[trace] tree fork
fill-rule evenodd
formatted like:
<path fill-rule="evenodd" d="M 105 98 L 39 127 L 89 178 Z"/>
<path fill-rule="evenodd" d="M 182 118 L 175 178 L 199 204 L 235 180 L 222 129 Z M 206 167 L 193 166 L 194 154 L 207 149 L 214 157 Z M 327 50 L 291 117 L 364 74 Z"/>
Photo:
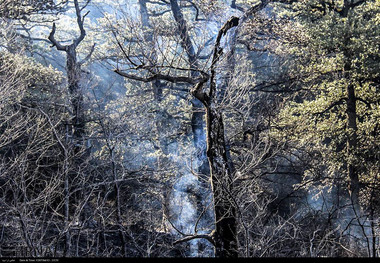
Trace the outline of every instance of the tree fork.
<path fill-rule="evenodd" d="M 224 135 L 224 127 L 222 111 L 218 107 L 217 85 L 215 80 L 216 74 L 216 65 L 224 51 L 220 45 L 222 37 L 226 35 L 229 30 L 242 24 L 249 16 L 258 12 L 266 7 L 269 1 L 262 1 L 261 3 L 251 8 L 241 17 L 231 17 L 223 26 L 219 31 L 214 48 L 211 68 L 210 87 L 208 94 L 203 91 L 204 86 L 208 79 L 203 80 L 196 85 L 191 91 L 192 95 L 199 99 L 203 103 L 206 110 L 207 146 L 207 155 L 209 162 L 210 168 L 212 189 L 214 201 L 215 225 L 214 241 L 215 243 L 215 257 L 238 257 L 237 222 L 237 208 L 233 199 L 232 192 L 233 188 L 232 173 L 225 140 Z"/>
<path fill-rule="evenodd" d="M 66 67 L 68 82 L 68 87 L 71 97 L 71 102 L 73 110 L 73 118 L 72 122 L 73 132 L 73 136 L 76 141 L 75 145 L 76 144 L 82 144 L 83 137 L 85 134 L 85 119 L 83 105 L 83 95 L 80 87 L 81 65 L 89 59 L 92 54 L 94 50 L 95 44 L 92 48 L 90 52 L 86 58 L 82 61 L 77 61 L 77 56 L 76 49 L 78 45 L 82 42 L 86 35 L 86 32 L 84 28 L 84 18 L 88 15 L 89 11 L 82 16 L 81 11 L 89 4 L 90 0 L 88 0 L 84 6 L 80 8 L 79 5 L 78 0 L 74 0 L 75 9 L 77 18 L 77 24 L 80 30 L 80 35 L 75 39 L 73 39 L 72 44 L 68 45 L 63 45 L 55 39 L 56 25 L 54 22 L 52 28 L 48 38 L 51 43 L 52 43 L 52 47 L 56 47 L 58 51 L 64 51 L 66 54 Z"/>

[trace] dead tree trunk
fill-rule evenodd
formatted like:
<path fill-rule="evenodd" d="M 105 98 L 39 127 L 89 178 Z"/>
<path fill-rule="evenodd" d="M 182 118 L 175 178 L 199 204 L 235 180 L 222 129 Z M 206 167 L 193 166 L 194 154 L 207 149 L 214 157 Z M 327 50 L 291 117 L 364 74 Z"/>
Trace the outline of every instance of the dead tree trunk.
<path fill-rule="evenodd" d="M 192 94 L 202 102 L 206 110 L 207 149 L 207 155 L 210 167 L 213 197 L 214 198 L 215 230 L 214 236 L 215 254 L 216 257 L 238 257 L 237 230 L 237 219 L 235 202 L 233 200 L 232 191 L 233 187 L 232 176 L 232 171 L 230 170 L 225 139 L 224 123 L 223 121 L 222 110 L 218 105 L 218 101 L 216 79 L 216 65 L 223 51 L 220 45 L 222 36 L 226 34 L 229 29 L 238 26 L 239 22 L 239 18 L 233 17 L 225 24 L 219 32 L 216 41 L 211 68 L 210 86 L 209 93 L 203 92 L 203 87 L 207 80 L 205 80 L 197 84 L 192 91 Z"/>
<path fill-rule="evenodd" d="M 236 208 L 232 198 L 232 174 L 228 165 L 229 163 L 224 136 L 224 127 L 222 113 L 216 108 L 214 103 L 210 100 L 210 104 L 206 107 L 207 113 L 207 135 L 208 145 L 207 154 L 210 166 L 211 173 L 212 187 L 214 198 L 215 222 L 215 234 L 214 238 L 215 246 L 215 253 L 216 257 L 237 257 L 237 244 L 236 229 L 237 225 Z"/>
<path fill-rule="evenodd" d="M 87 1 L 83 7 L 79 7 L 78 0 L 74 0 L 75 7 L 77 19 L 77 23 L 80 30 L 80 36 L 72 41 L 72 44 L 68 45 L 63 45 L 56 40 L 55 37 L 56 26 L 54 22 L 52 29 L 48 38 L 53 45 L 60 51 L 64 51 L 66 54 L 66 67 L 68 83 L 68 88 L 71 98 L 71 105 L 73 110 L 72 119 L 72 126 L 73 130 L 72 132 L 74 141 L 76 145 L 83 145 L 83 137 L 85 134 L 85 117 L 83 107 L 83 95 L 80 84 L 81 74 L 81 68 L 82 64 L 86 62 L 90 57 L 94 49 L 94 45 L 88 56 L 82 61 L 78 61 L 76 49 L 86 36 L 86 32 L 84 28 L 84 20 L 89 12 L 89 10 L 85 15 L 81 16 L 81 11 L 88 5 L 90 1 Z"/>
<path fill-rule="evenodd" d="M 72 44 L 68 45 L 63 45 L 56 40 L 55 37 L 56 26 L 54 22 L 52 29 L 48 38 L 53 45 L 60 51 L 64 51 L 66 54 L 66 67 L 68 83 L 68 89 L 71 97 L 72 115 L 72 120 L 69 121 L 72 131 L 67 131 L 73 139 L 73 144 L 74 152 L 79 152 L 81 147 L 84 143 L 83 138 L 85 134 L 85 119 L 83 109 L 83 94 L 80 87 L 81 69 L 81 65 L 91 56 L 93 49 L 91 51 L 89 55 L 83 61 L 79 62 L 77 60 L 76 48 L 83 40 L 86 34 L 84 27 L 84 19 L 88 12 L 82 16 L 81 11 L 88 5 L 90 1 L 87 1 L 83 7 L 79 7 L 78 0 L 74 0 L 75 9 L 77 18 L 77 23 L 80 30 L 80 36 L 73 40 Z M 70 247 L 71 241 L 69 219 L 70 221 L 70 203 L 71 205 L 70 196 L 70 178 L 67 166 L 67 157 L 65 154 L 64 181 L 64 204 L 63 208 L 64 212 L 65 238 L 64 256 L 70 256 Z M 66 137 L 68 142 L 68 133 Z"/>
<path fill-rule="evenodd" d="M 197 153 L 197 157 L 200 162 L 196 172 L 199 174 L 199 179 L 204 184 L 208 181 L 208 177 L 210 173 L 208 164 L 206 156 L 206 152 L 204 147 L 205 143 L 205 138 L 204 134 L 205 130 L 204 119 L 205 113 L 203 109 L 202 102 L 197 98 L 192 99 L 192 111 L 191 124 L 193 135 L 193 143 Z M 172 13 L 177 23 L 178 30 L 180 34 L 181 40 L 181 46 L 185 51 L 187 55 L 191 72 L 189 73 L 193 79 L 197 78 L 199 74 L 196 70 L 198 66 L 196 53 L 193 45 L 187 28 L 186 21 L 178 4 L 178 0 L 170 0 L 171 7 Z"/>
<path fill-rule="evenodd" d="M 232 194 L 233 185 L 232 178 L 232 172 L 229 167 L 229 162 L 226 148 L 223 118 L 221 109 L 218 108 L 217 99 L 214 92 L 210 92 L 211 96 L 201 93 L 200 90 L 204 83 L 198 85 L 192 90 L 193 95 L 198 97 L 202 102 L 206 110 L 207 134 L 207 155 L 210 167 L 213 197 L 214 201 L 215 225 L 215 232 L 213 237 L 214 241 L 216 257 L 238 257 L 237 246 L 237 221 L 236 208 Z M 215 82 L 211 82 L 210 89 L 216 91 L 216 87 Z"/>
<path fill-rule="evenodd" d="M 68 81 L 68 87 L 71 97 L 71 101 L 73 112 L 73 121 L 72 119 L 73 127 L 73 138 L 77 141 L 76 143 L 80 142 L 85 132 L 85 122 L 83 110 L 83 94 L 80 88 L 80 79 L 81 69 L 80 65 L 77 61 L 76 45 L 72 44 L 73 45 L 68 46 L 66 50 L 66 65 Z"/>
<path fill-rule="evenodd" d="M 202 102 L 206 110 L 207 148 L 207 155 L 210 167 L 213 197 L 214 199 L 215 225 L 215 232 L 213 237 L 215 248 L 215 257 L 238 257 L 237 224 L 237 210 L 236 203 L 233 196 L 233 172 L 230 164 L 232 163 L 229 156 L 226 144 L 222 109 L 219 104 L 218 89 L 216 82 L 216 69 L 218 61 L 223 54 L 223 49 L 221 46 L 221 38 L 226 35 L 230 29 L 237 27 L 245 21 L 248 16 L 254 14 L 267 6 L 268 1 L 262 1 L 261 3 L 248 10 L 242 18 L 234 17 L 230 18 L 219 31 L 214 48 L 209 83 L 209 91 L 205 93 L 204 87 L 208 79 L 204 79 L 197 84 L 192 90 L 192 94 Z M 234 33 L 233 40 L 238 32 L 237 28 Z"/>

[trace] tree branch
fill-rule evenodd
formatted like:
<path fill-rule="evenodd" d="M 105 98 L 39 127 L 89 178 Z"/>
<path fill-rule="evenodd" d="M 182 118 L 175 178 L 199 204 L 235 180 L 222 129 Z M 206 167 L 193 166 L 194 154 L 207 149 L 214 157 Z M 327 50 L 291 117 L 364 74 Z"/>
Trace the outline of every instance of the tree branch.
<path fill-rule="evenodd" d="M 96 44 L 95 42 L 91 48 L 90 52 L 89 53 L 83 60 L 78 63 L 81 65 L 82 65 L 88 61 L 92 55 L 95 49 Z"/>
<path fill-rule="evenodd" d="M 131 74 L 126 73 L 118 69 L 115 69 L 114 72 L 126 78 L 139 81 L 146 82 L 151 82 L 155 80 L 165 80 L 173 83 L 177 83 L 179 82 L 193 84 L 193 85 L 197 84 L 203 80 L 205 78 L 196 78 L 180 76 L 175 76 L 165 75 L 158 73 L 151 75 L 153 76 L 147 77 L 142 77 Z"/>
<path fill-rule="evenodd" d="M 329 106 L 329 107 L 324 110 L 323 111 L 314 113 L 313 115 L 321 115 L 327 112 L 333 108 L 339 105 L 341 105 L 348 99 L 344 98 L 339 99 L 341 100 L 336 101 Z"/>
<path fill-rule="evenodd" d="M 81 10 L 84 8 L 80 9 L 79 6 L 78 0 L 74 0 L 75 10 L 76 10 L 77 22 L 78 26 L 80 30 L 80 35 L 74 42 L 77 47 L 84 38 L 86 34 L 86 32 L 84 28 L 84 19 L 88 14 L 91 11 L 87 11 L 87 12 L 82 18 L 81 14 Z M 88 1 L 86 5 L 87 5 L 89 1 Z"/>
<path fill-rule="evenodd" d="M 64 51 L 68 50 L 66 45 L 62 45 L 57 41 L 56 40 L 54 36 L 56 31 L 56 25 L 57 24 L 53 23 L 52 29 L 50 33 L 48 38 L 53 45 L 50 47 L 52 47 L 56 46 L 57 50 Z"/>
<path fill-rule="evenodd" d="M 185 242 L 195 239 L 204 239 L 208 240 L 211 244 L 215 246 L 215 242 L 211 235 L 203 234 L 197 234 L 195 235 L 187 236 L 181 239 L 174 241 L 173 244 L 174 245 Z"/>
<path fill-rule="evenodd" d="M 204 85 L 208 80 L 208 78 L 204 78 L 199 82 L 190 90 L 191 94 L 199 100 L 204 104 L 206 104 L 208 100 L 209 97 L 208 96 L 203 90 Z"/>

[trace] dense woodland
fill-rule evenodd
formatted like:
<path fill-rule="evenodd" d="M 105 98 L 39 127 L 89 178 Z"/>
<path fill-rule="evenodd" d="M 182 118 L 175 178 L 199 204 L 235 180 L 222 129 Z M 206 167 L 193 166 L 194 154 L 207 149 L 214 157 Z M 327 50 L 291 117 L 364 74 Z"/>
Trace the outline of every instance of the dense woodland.
<path fill-rule="evenodd" d="M 380 0 L 35 0 L 0 0 L 0 257 L 380 257 L 380 132 Z"/>

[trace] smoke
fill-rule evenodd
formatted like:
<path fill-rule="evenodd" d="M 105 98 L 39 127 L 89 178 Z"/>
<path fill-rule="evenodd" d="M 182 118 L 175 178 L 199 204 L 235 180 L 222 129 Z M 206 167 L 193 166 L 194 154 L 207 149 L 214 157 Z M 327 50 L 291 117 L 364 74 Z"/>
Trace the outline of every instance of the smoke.
<path fill-rule="evenodd" d="M 340 235 L 349 237 L 350 241 L 350 250 L 356 253 L 359 248 L 368 247 L 372 247 L 372 232 L 370 219 L 365 215 L 364 211 L 355 211 L 348 192 L 341 189 L 336 185 L 325 186 L 321 185 L 317 185 L 309 188 L 306 197 L 307 203 L 309 208 L 324 215 L 331 220 L 332 228 L 340 232 Z M 368 254 L 370 257 L 370 253 L 368 250 Z"/>
<path fill-rule="evenodd" d="M 205 234 L 209 234 L 215 227 L 213 199 L 209 180 L 202 182 L 202 176 L 197 173 L 207 160 L 206 151 L 206 131 L 203 129 L 194 129 L 195 145 L 189 147 L 186 152 L 188 155 L 183 160 L 178 153 L 172 152 L 172 161 L 176 162 L 180 169 L 176 180 L 173 186 L 172 197 L 170 205 L 170 211 L 172 214 L 172 222 L 179 231 L 186 235 Z M 196 36 L 208 39 L 210 36 L 216 38 L 218 32 L 225 22 L 232 16 L 240 15 L 240 11 L 232 10 L 226 6 L 222 11 L 217 14 L 212 14 L 204 24 L 195 29 Z M 194 239 L 189 242 L 190 248 L 190 257 L 197 257 L 204 256 L 209 257 L 214 256 L 214 248 L 209 242 L 203 239 Z M 230 51 L 231 40 L 227 36 L 222 44 L 226 50 Z M 177 230 L 173 229 L 174 233 Z"/>
<path fill-rule="evenodd" d="M 171 146 L 170 160 L 175 163 L 178 168 L 178 173 L 175 180 L 170 197 L 169 211 L 171 224 L 174 226 L 171 231 L 180 238 L 184 235 L 209 234 L 214 228 L 214 224 L 212 200 L 212 196 L 210 188 L 207 184 L 201 182 L 199 177 L 196 172 L 198 168 L 207 157 L 204 150 L 206 146 L 205 141 L 205 133 L 199 137 L 204 139 L 197 142 L 198 150 L 192 144 L 186 148 L 183 156 L 177 147 L 175 151 Z M 213 246 L 207 240 L 199 239 L 194 239 L 189 242 L 189 257 L 198 257 L 202 256 L 209 257 L 213 257 Z"/>

